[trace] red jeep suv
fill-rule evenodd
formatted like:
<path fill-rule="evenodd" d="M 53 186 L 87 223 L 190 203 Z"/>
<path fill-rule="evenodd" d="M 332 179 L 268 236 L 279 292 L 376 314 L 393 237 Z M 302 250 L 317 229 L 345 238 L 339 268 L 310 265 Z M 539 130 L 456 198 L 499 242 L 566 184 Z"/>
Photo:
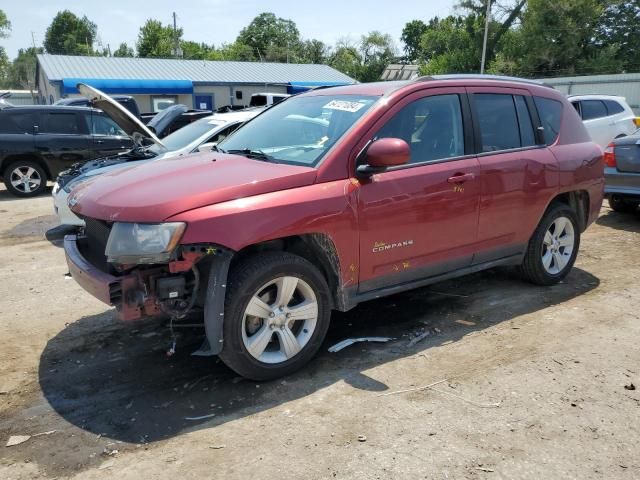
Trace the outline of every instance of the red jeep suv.
<path fill-rule="evenodd" d="M 191 311 L 203 310 L 206 339 L 200 352 L 217 355 L 238 374 L 261 381 L 292 373 L 315 356 L 326 334 L 332 309 L 345 311 L 364 301 L 497 266 L 518 265 L 526 278 L 539 285 L 555 284 L 568 274 L 577 256 L 581 233 L 598 215 L 604 192 L 602 152 L 590 139 L 576 111 L 558 91 L 535 82 L 512 78 L 468 75 L 428 77 L 409 82 L 372 83 L 322 89 L 289 98 L 254 118 L 209 152 L 134 166 L 101 176 L 78 187 L 68 198 L 72 210 L 87 222 L 81 234 L 64 238 L 69 272 L 91 295 L 116 308 L 122 321 L 164 313 L 179 319 Z"/>

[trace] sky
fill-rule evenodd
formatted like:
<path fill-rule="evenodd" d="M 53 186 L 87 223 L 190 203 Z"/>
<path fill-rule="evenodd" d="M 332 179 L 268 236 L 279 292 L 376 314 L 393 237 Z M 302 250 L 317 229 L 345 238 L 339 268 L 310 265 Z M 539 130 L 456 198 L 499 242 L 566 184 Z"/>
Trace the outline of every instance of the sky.
<path fill-rule="evenodd" d="M 341 36 L 357 39 L 368 31 L 377 30 L 391 34 L 400 49 L 400 35 L 405 24 L 415 18 L 425 21 L 434 16 L 443 16 L 452 13 L 456 0 L 399 0 L 395 2 L 387 0 L 322 0 L 317 2 L 285 0 L 173 0 L 111 0 L 107 1 L 85 0 L 11 0 L 0 2 L 0 9 L 4 10 L 12 24 L 12 30 L 9 38 L 0 40 L 0 45 L 4 46 L 11 60 L 15 57 L 19 48 L 31 47 L 34 39 L 37 46 L 42 44 L 46 29 L 57 12 L 66 8 L 79 16 L 85 15 L 98 26 L 98 39 L 105 48 L 109 44 L 113 52 L 122 41 L 134 47 L 140 26 L 150 17 L 168 24 L 172 21 L 172 11 L 176 12 L 178 26 L 184 29 L 183 39 L 217 45 L 234 41 L 239 31 L 261 12 L 270 11 L 281 17 L 293 20 L 297 25 L 302 37 L 306 39 L 315 38 L 332 45 Z"/>

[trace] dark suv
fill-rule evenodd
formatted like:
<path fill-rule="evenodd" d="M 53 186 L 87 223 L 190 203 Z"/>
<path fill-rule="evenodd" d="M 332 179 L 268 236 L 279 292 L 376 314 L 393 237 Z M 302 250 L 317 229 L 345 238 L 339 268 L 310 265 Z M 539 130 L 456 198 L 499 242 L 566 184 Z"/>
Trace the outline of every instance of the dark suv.
<path fill-rule="evenodd" d="M 8 106 L 0 109 L 0 174 L 8 191 L 17 196 L 28 197 L 37 195 L 44 191 L 47 180 L 54 180 L 59 173 L 75 163 L 115 154 L 130 149 L 133 141 L 116 124 L 113 120 L 99 110 L 82 107 L 58 106 L 26 106 L 14 107 Z"/>

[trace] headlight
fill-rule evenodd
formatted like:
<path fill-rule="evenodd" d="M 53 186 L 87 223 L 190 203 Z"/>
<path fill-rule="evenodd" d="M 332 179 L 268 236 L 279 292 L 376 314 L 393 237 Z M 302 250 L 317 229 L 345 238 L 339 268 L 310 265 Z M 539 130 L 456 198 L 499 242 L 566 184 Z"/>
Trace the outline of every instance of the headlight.
<path fill-rule="evenodd" d="M 115 222 L 112 227 L 105 250 L 108 262 L 122 264 L 140 264 L 163 263 L 169 261 L 171 254 L 178 244 L 187 225 L 181 222 L 152 224 L 126 223 Z"/>

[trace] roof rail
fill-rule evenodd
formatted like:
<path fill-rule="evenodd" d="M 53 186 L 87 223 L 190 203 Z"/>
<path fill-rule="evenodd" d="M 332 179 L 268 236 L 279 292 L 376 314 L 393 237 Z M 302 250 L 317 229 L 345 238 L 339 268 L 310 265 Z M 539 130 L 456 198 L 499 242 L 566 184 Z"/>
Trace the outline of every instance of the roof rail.
<path fill-rule="evenodd" d="M 447 74 L 443 75 L 422 76 L 414 80 L 414 82 L 418 82 L 434 80 L 460 80 L 469 79 L 492 80 L 508 81 L 542 86 L 553 89 L 554 87 L 539 80 L 534 80 L 517 77 L 497 75 L 477 74 Z"/>

